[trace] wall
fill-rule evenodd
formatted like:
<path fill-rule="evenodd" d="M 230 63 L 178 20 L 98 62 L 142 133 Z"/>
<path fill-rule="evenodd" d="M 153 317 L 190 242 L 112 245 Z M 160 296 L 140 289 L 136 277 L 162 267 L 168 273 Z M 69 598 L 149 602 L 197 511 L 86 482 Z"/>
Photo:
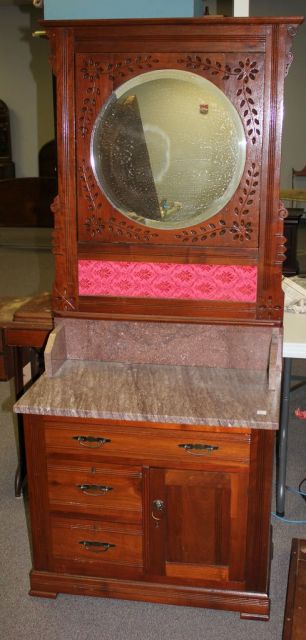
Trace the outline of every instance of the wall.
<path fill-rule="evenodd" d="M 141 0 L 117 0 L 112 2 L 109 0 L 45 0 L 45 19 L 74 19 L 85 18 L 89 19 L 100 18 L 134 18 L 174 17 L 200 15 L 203 6 L 200 0 L 153 0 L 149 1 Z"/>
<path fill-rule="evenodd" d="M 305 124 L 306 100 L 306 66 L 305 62 L 306 40 L 306 23 L 300 26 L 297 34 L 293 41 L 293 47 L 294 59 L 285 83 L 285 101 L 283 134 L 282 155 L 281 188 L 291 188 L 291 174 L 292 168 L 301 169 L 306 165 L 306 128 Z M 306 2 L 299 0 L 281 0 L 268 2 L 264 0 L 250 0 L 250 15 L 255 16 L 265 15 L 294 16 L 306 15 Z M 294 185 L 298 188 L 306 188 L 306 180 L 303 184 L 301 180 Z"/>
<path fill-rule="evenodd" d="M 48 41 L 32 38 L 32 32 L 36 27 L 36 20 L 43 14 L 30 6 L 1 6 L 0 11 L 0 98 L 6 102 L 10 111 L 13 162 L 15 162 L 17 177 L 34 176 L 38 175 L 38 151 L 43 144 L 54 137 L 53 120 L 52 87 L 52 76 L 48 61 Z"/>

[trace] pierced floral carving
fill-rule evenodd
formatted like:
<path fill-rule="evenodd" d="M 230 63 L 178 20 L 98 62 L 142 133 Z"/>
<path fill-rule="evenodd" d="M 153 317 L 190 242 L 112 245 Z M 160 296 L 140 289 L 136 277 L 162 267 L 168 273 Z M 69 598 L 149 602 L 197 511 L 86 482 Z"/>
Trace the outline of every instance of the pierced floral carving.
<path fill-rule="evenodd" d="M 79 122 L 81 134 L 84 139 L 89 132 L 95 112 L 96 99 L 100 94 L 100 90 L 98 82 L 103 75 L 107 75 L 110 80 L 115 80 L 118 78 L 124 78 L 128 72 L 133 72 L 151 69 L 155 65 L 159 63 L 158 59 L 154 58 L 150 55 L 138 56 L 134 58 L 125 58 L 124 60 L 113 63 L 102 63 L 91 58 L 84 59 L 81 69 L 82 78 L 88 82 L 86 92 L 86 96 L 83 100 Z"/>
<path fill-rule="evenodd" d="M 84 226 L 86 227 L 89 234 L 94 237 L 99 234 L 103 234 L 107 235 L 111 233 L 113 237 L 120 241 L 124 242 L 129 241 L 148 242 L 154 238 L 158 238 L 160 234 L 145 227 L 141 228 L 123 220 L 118 221 L 115 217 L 110 217 L 108 221 L 104 221 L 94 215 L 85 220 Z"/>
<path fill-rule="evenodd" d="M 175 238 L 185 243 L 201 243 L 230 233 L 233 239 L 242 242 L 251 240 L 253 229 L 252 222 L 248 219 L 259 182 L 259 172 L 254 162 L 247 171 L 246 176 L 237 205 L 233 211 L 235 218 L 228 221 L 221 218 L 217 221 L 201 225 L 198 229 L 185 229 L 176 233 Z M 111 233 L 119 241 L 141 241 L 148 242 L 160 236 L 158 232 L 143 226 L 137 226 L 125 220 L 118 220 L 113 216 L 106 220 L 94 213 L 85 219 L 84 224 L 88 234 L 93 238 Z M 80 169 L 83 190 L 87 201 L 89 210 L 97 212 L 102 208 L 102 204 L 99 200 L 99 195 L 92 171 L 84 160 Z"/>
<path fill-rule="evenodd" d="M 99 198 L 99 192 L 94 176 L 93 172 L 91 168 L 83 158 L 81 167 L 79 168 L 81 185 L 88 207 L 89 211 L 98 210 L 102 208 L 102 204 Z"/>
<path fill-rule="evenodd" d="M 238 80 L 241 86 L 237 89 L 236 96 L 241 99 L 239 104 L 241 112 L 246 124 L 247 134 L 251 140 L 252 144 L 256 143 L 257 139 L 261 134 L 259 116 L 253 97 L 253 92 L 250 85 L 256 78 L 259 71 L 258 66 L 256 61 L 251 61 L 249 57 L 244 61 L 240 60 L 236 68 L 227 64 L 223 65 L 217 61 L 213 62 L 208 56 L 204 59 L 198 55 L 194 56 L 189 55 L 184 58 L 178 59 L 177 62 L 181 64 L 184 63 L 187 68 L 195 70 L 199 70 L 209 72 L 211 76 L 216 76 L 222 74 L 222 80 L 227 81 L 232 77 Z"/>
<path fill-rule="evenodd" d="M 256 168 L 255 163 L 252 163 L 250 169 L 248 169 L 244 185 L 242 189 L 242 194 L 239 198 L 239 203 L 234 209 L 235 219 L 227 222 L 223 218 L 214 223 L 210 222 L 205 225 L 201 225 L 199 230 L 192 229 L 183 231 L 176 234 L 175 238 L 180 239 L 184 242 L 199 242 L 214 238 L 218 236 L 221 237 L 229 233 L 232 234 L 232 238 L 241 242 L 251 240 L 251 235 L 253 232 L 252 222 L 246 219 L 250 212 L 250 208 L 254 202 L 254 198 L 258 184 L 259 171 Z"/>
<path fill-rule="evenodd" d="M 83 66 L 81 69 L 83 79 L 88 80 L 93 83 L 104 75 L 108 75 L 109 79 L 114 80 L 119 77 L 122 78 L 126 76 L 127 72 L 133 72 L 141 70 L 146 70 L 152 68 L 154 65 L 159 63 L 159 60 L 151 55 L 146 55 L 144 56 L 138 55 L 134 58 L 129 57 L 113 63 L 102 63 L 98 61 L 94 61 L 92 58 L 84 59 Z"/>
<path fill-rule="evenodd" d="M 85 219 L 84 225 L 87 230 L 87 231 L 92 238 L 96 238 L 95 237 L 103 232 L 105 228 L 105 225 L 100 217 L 98 218 L 94 215 L 91 216 Z"/>

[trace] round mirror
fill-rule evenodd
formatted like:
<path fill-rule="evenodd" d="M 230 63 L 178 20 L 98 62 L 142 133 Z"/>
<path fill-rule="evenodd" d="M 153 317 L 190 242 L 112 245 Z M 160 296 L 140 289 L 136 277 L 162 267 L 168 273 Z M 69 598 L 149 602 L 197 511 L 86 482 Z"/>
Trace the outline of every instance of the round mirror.
<path fill-rule="evenodd" d="M 239 184 L 245 164 L 246 143 L 243 125 L 237 112 L 227 97 L 211 82 L 193 73 L 177 70 L 160 70 L 142 74 L 120 86 L 108 99 L 98 116 L 93 130 L 91 142 L 91 160 L 97 182 L 112 205 L 129 219 L 148 226 L 160 229 L 177 229 L 194 225 L 209 218 L 223 208 L 233 195 Z"/>

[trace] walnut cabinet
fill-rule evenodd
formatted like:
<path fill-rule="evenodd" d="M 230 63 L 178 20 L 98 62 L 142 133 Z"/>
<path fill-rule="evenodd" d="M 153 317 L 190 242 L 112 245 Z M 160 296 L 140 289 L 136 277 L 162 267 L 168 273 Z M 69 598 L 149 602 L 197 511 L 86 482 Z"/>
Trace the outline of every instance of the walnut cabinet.
<path fill-rule="evenodd" d="M 52 597 L 62 592 L 104 596 L 227 609 L 240 612 L 243 617 L 267 618 L 269 614 L 268 582 L 270 550 L 269 520 L 272 460 L 274 432 L 254 429 L 227 429 L 199 426 L 190 428 L 180 425 L 115 423 L 88 419 L 64 418 L 33 415 L 25 417 L 33 548 L 33 568 L 31 574 L 31 594 Z"/>
<path fill-rule="evenodd" d="M 231 380 L 227 394 L 228 422 L 221 413 L 222 393 L 217 394 L 212 423 L 208 396 L 201 410 L 202 421 L 177 419 L 177 406 L 170 407 L 176 424 L 150 414 L 141 384 L 136 385 L 136 421 L 99 406 L 98 417 L 89 408 L 84 419 L 70 401 L 52 416 L 49 388 L 44 399 L 34 387 L 30 400 L 19 401 L 19 411 L 24 411 L 33 547 L 31 594 L 54 597 L 60 592 L 134 599 L 237 611 L 244 617 L 269 618 L 270 517 L 272 464 L 280 385 L 283 297 L 281 281 L 285 249 L 283 221 L 287 211 L 279 200 L 279 183 L 284 81 L 292 60 L 291 43 L 302 18 L 214 18 L 195 19 L 70 21 L 43 22 L 51 47 L 51 62 L 57 85 L 58 195 L 53 203 L 55 275 L 52 297 L 56 328 L 51 340 L 55 362 L 62 364 L 67 359 L 115 361 L 128 371 L 129 362 L 155 364 L 165 371 L 164 365 L 224 369 L 228 381 L 231 370 L 241 368 L 239 387 L 244 385 L 245 372 L 263 371 L 264 383 L 251 421 L 246 418 L 245 397 Z M 268 393 L 274 395 L 264 428 L 258 417 L 268 413 L 262 408 Z M 160 397 L 151 382 L 148 392 L 156 413 Z M 69 395 L 84 399 L 83 388 L 74 389 L 72 380 Z M 249 384 L 248 399 L 254 398 L 254 388 Z M 201 402 L 201 384 L 194 400 Z M 161 396 L 169 386 L 166 379 Z"/>

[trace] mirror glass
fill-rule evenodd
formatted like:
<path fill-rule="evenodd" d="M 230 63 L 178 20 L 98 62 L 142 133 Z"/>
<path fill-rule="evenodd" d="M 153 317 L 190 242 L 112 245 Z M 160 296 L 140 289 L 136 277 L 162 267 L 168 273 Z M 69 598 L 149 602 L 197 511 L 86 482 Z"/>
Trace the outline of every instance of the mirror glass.
<path fill-rule="evenodd" d="M 112 205 L 129 219 L 150 227 L 161 229 L 178 229 L 194 225 L 209 218 L 223 208 L 233 195 L 239 184 L 245 164 L 246 142 L 242 122 L 236 110 L 224 93 L 209 81 L 193 73 L 171 69 L 144 73 L 123 84 L 113 92 L 97 117 L 91 139 L 91 161 L 97 182 Z"/>

